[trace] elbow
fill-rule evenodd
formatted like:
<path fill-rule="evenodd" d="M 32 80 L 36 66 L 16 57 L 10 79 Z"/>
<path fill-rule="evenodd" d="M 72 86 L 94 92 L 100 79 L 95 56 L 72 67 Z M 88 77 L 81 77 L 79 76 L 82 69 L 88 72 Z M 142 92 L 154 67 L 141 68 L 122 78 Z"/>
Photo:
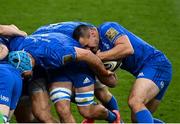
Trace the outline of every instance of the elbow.
<path fill-rule="evenodd" d="M 116 77 L 112 76 L 108 77 L 109 78 L 106 77 L 102 78 L 102 77 L 98 79 L 103 83 L 103 84 L 111 88 L 113 88 L 117 85 L 117 81 Z"/>
<path fill-rule="evenodd" d="M 110 78 L 107 86 L 111 88 L 112 88 L 116 87 L 117 83 L 117 79 L 113 76 L 110 77 Z"/>
<path fill-rule="evenodd" d="M 77 61 L 86 61 L 89 56 L 91 56 L 92 52 L 89 50 L 87 50 L 80 48 L 75 47 L 75 48 L 77 55 Z"/>
<path fill-rule="evenodd" d="M 127 52 L 126 50 L 127 55 L 133 55 L 134 53 L 134 51 L 133 47 L 127 48 Z"/>

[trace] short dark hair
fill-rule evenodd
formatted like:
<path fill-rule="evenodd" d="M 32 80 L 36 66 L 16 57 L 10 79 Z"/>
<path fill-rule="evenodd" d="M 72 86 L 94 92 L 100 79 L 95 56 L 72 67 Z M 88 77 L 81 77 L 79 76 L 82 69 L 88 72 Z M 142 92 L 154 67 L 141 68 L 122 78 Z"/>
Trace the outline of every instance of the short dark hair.
<path fill-rule="evenodd" d="M 89 35 L 88 34 L 88 30 L 91 28 L 87 25 L 81 24 L 83 25 L 76 26 L 78 27 L 74 30 L 73 34 L 73 38 L 78 41 L 80 38 L 81 37 L 88 37 Z"/>

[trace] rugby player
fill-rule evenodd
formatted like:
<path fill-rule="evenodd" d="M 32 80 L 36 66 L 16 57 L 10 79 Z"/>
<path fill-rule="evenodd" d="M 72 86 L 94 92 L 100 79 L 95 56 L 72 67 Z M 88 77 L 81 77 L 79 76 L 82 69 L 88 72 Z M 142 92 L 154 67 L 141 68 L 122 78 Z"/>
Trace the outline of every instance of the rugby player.
<path fill-rule="evenodd" d="M 132 122 L 145 123 L 157 123 L 162 121 L 153 117 L 151 113 L 154 113 L 161 101 L 170 83 L 172 76 L 172 67 L 170 62 L 164 54 L 131 32 L 129 31 L 119 24 L 115 22 L 106 22 L 101 25 L 97 28 L 92 27 L 85 25 L 79 25 L 74 32 L 74 38 L 80 42 L 84 47 L 93 51 L 102 61 L 117 60 L 117 61 L 122 59 L 122 63 L 121 68 L 129 72 L 136 77 L 136 79 L 133 85 L 129 96 L 128 103 L 131 110 L 131 116 Z"/>
<path fill-rule="evenodd" d="M 6 57 L 8 53 L 8 48 L 7 48 L 5 43 L 7 37 L 20 36 L 26 36 L 26 33 L 20 30 L 14 25 L 0 25 L 0 88 L 0 123 L 8 123 L 8 122 L 13 114 L 14 111 L 18 102 L 21 93 L 22 87 L 22 81 L 21 76 L 18 70 L 11 65 L 6 61 Z"/>
<path fill-rule="evenodd" d="M 82 22 L 60 22 L 62 23 L 58 23 L 46 25 L 41 27 L 36 30 L 33 34 L 40 34 L 53 32 L 62 33 L 72 38 L 73 38 L 73 33 L 76 28 L 80 25 L 85 24 L 83 25 L 87 25 L 91 27 L 95 27 L 93 25 L 88 23 Z M 105 85 L 101 84 L 99 80 L 97 80 L 95 84 L 95 95 L 101 102 L 105 107 L 112 111 L 113 110 L 117 110 L 119 111 L 117 100 L 115 98 L 109 91 L 107 87 Z M 84 122 L 88 121 L 89 120 L 84 120 Z M 62 117 L 64 115 L 63 113 Z M 91 121 L 92 123 L 92 120 Z"/>
<path fill-rule="evenodd" d="M 78 41 L 73 43 L 74 40 L 62 34 L 58 33 L 48 33 L 50 34 L 32 35 L 25 38 L 23 37 L 19 37 L 12 40 L 11 39 L 9 47 L 11 51 L 14 51 L 9 54 L 9 62 L 12 64 L 21 71 L 25 75 L 33 73 L 29 70 L 34 67 L 33 66 L 34 64 L 39 65 L 45 68 L 46 69 L 56 69 L 67 63 L 75 61 L 84 61 L 88 63 L 91 68 L 99 77 L 101 81 L 110 86 L 114 86 L 116 82 L 113 73 L 110 72 L 106 70 L 102 62 L 93 54 L 87 50 L 82 49 L 74 46 L 79 46 L 79 45 Z M 116 115 L 110 111 L 108 111 L 104 108 L 99 105 L 94 105 L 95 109 L 96 108 L 96 112 L 100 115 L 92 115 L 95 116 L 95 119 L 106 119 L 111 122 L 114 122 L 116 119 Z M 26 66 L 29 66 L 28 70 L 25 69 L 21 67 L 21 61 L 24 59 L 30 59 L 31 61 L 26 63 Z M 19 58 L 20 53 L 21 54 L 25 54 L 25 53 L 30 57 L 26 58 Z M 19 51 L 13 52 L 16 50 L 21 50 L 23 49 L 25 51 Z M 102 111 L 102 114 L 99 114 L 97 111 Z M 94 108 L 91 105 L 90 108 Z M 70 42 L 66 41 L 70 40 Z M 67 121 L 70 122 L 70 120 Z"/>

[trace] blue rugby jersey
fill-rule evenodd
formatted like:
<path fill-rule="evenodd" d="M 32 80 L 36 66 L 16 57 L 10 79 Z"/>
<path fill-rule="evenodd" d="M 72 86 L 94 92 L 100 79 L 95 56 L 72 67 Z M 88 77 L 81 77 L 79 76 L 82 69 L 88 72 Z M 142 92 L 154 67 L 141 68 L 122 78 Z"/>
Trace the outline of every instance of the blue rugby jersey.
<path fill-rule="evenodd" d="M 134 54 L 123 59 L 122 62 L 121 68 L 128 71 L 134 75 L 137 76 L 137 75 L 142 67 L 144 63 L 149 62 L 147 61 L 154 57 L 155 59 L 153 60 L 162 59 L 160 58 L 156 58 L 155 56 L 163 55 L 164 54 L 152 46 L 147 43 L 143 40 L 117 23 L 115 22 L 106 22 L 99 26 L 98 29 L 100 37 L 100 49 L 101 51 L 105 51 L 109 50 L 114 47 L 115 42 L 119 37 L 123 35 L 127 35 L 131 43 L 134 50 Z"/>
<path fill-rule="evenodd" d="M 62 33 L 69 36 L 70 37 L 74 36 L 73 35 L 74 30 L 80 25 L 84 24 L 85 25 L 94 26 L 88 23 L 82 22 L 74 22 L 70 21 L 68 22 L 63 22 L 52 24 L 46 25 L 39 28 L 32 34 L 36 34 L 49 33 L 51 32 L 54 33 Z"/>
<path fill-rule="evenodd" d="M 10 51 L 24 50 L 28 52 L 35 58 L 36 62 L 36 64 L 41 66 L 45 68 L 46 69 L 53 69 L 61 67 L 65 62 L 67 62 L 74 61 L 76 57 L 76 54 L 73 46 L 80 47 L 80 44 L 76 41 L 69 37 L 63 34 L 59 33 L 47 33 L 45 34 L 38 34 L 30 35 L 26 37 L 17 37 L 11 40 L 10 43 L 9 47 Z"/>

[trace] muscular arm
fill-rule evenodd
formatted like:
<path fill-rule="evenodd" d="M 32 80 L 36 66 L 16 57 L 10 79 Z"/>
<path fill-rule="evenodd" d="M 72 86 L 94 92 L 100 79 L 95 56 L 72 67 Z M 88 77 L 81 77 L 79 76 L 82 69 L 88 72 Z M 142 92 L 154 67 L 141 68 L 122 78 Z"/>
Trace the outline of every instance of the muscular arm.
<path fill-rule="evenodd" d="M 79 61 L 85 61 L 90 67 L 93 71 L 98 77 L 101 82 L 110 87 L 114 87 L 116 84 L 116 79 L 113 74 L 114 73 L 110 73 L 110 71 L 107 71 L 104 66 L 104 65 L 100 59 L 94 54 L 89 50 L 87 50 L 75 47 L 76 53 L 77 53 L 77 57 L 76 60 Z"/>
<path fill-rule="evenodd" d="M 0 60 L 2 60 L 7 56 L 9 51 L 8 50 L 6 46 L 0 43 Z"/>
<path fill-rule="evenodd" d="M 14 25 L 0 25 L 0 35 L 5 36 L 9 36 L 7 37 L 12 36 L 25 36 L 28 34 L 25 32 L 20 30 Z"/>
<path fill-rule="evenodd" d="M 98 52 L 96 55 L 103 61 L 114 60 L 118 60 L 133 54 L 134 52 L 134 50 L 130 42 L 128 37 L 125 35 L 124 35 L 120 37 L 116 40 L 115 45 L 113 48 L 107 51 L 103 52 Z"/>

